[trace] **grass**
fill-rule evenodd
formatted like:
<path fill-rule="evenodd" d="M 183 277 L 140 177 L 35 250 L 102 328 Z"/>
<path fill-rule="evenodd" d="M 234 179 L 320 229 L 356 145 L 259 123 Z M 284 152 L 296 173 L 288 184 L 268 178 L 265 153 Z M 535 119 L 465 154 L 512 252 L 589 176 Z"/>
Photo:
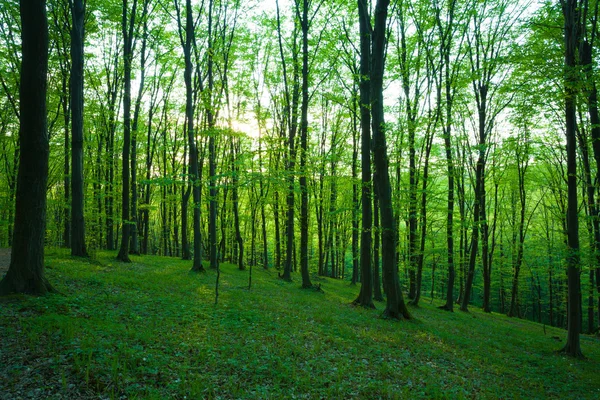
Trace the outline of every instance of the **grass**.
<path fill-rule="evenodd" d="M 219 304 L 214 306 L 214 270 L 201 275 L 190 273 L 190 262 L 160 257 L 133 257 L 131 265 L 115 262 L 115 254 L 99 252 L 93 261 L 70 258 L 63 250 L 50 250 L 47 255 L 48 278 L 62 294 L 36 298 L 15 296 L 0 298 L 0 398 L 137 398 L 141 399 L 184 398 L 243 398 L 266 399 L 295 398 L 518 398 L 600 399 L 600 342 L 597 337 L 582 336 L 582 349 L 587 359 L 575 360 L 556 353 L 565 340 L 566 332 L 527 321 L 476 311 L 447 313 L 428 303 L 411 310 L 416 320 L 399 322 L 380 319 L 382 304 L 378 304 L 379 312 L 350 306 L 359 289 L 345 282 L 315 277 L 326 293 L 299 289 L 300 282 L 286 283 L 278 279 L 276 271 L 253 270 L 252 289 L 247 291 L 248 272 L 239 271 L 232 265 L 222 264 Z"/>

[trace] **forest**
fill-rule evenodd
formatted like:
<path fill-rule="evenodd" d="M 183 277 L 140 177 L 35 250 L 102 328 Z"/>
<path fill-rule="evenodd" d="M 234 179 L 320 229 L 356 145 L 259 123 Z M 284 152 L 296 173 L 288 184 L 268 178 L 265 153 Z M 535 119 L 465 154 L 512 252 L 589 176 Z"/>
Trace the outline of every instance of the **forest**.
<path fill-rule="evenodd" d="M 529 1 L 395 0 L 250 0 L 2 0 L 0 16 L 0 247 L 13 249 L 10 264 L 0 284 L 0 294 L 66 292 L 43 253 L 61 254 L 65 262 L 108 263 L 117 275 L 142 263 L 177 263 L 211 281 L 212 303 L 218 304 L 231 274 L 246 274 L 248 290 L 257 282 L 293 282 L 281 290 L 295 292 L 298 285 L 317 298 L 333 286 L 349 292 L 356 310 L 377 308 L 386 320 L 414 320 L 432 303 L 434 315 L 460 311 L 479 316 L 502 314 L 515 321 L 530 320 L 550 329 L 566 329 L 566 344 L 554 346 L 570 356 L 583 357 L 579 337 L 598 338 L 600 319 L 600 122 L 597 97 L 598 2 L 594 0 Z"/>

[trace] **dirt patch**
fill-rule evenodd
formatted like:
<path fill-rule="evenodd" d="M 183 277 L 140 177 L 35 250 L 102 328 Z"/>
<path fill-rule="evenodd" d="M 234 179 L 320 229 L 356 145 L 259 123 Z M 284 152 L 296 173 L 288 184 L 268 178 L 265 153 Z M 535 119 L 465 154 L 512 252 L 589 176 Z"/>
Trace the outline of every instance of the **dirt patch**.
<path fill-rule="evenodd" d="M 11 256 L 11 249 L 9 248 L 0 248 L 0 277 L 1 279 L 8 270 L 10 262 Z"/>

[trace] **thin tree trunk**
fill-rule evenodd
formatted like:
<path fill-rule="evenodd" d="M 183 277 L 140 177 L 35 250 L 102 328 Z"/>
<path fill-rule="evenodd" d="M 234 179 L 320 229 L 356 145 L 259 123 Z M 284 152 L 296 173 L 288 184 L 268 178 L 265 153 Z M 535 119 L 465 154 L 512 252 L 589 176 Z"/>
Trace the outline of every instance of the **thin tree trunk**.
<path fill-rule="evenodd" d="M 374 212 L 373 221 L 373 234 L 374 238 L 373 243 L 373 263 L 372 267 L 373 271 L 373 292 L 375 301 L 382 301 L 384 300 L 381 288 L 380 261 L 380 236 L 381 231 L 380 226 L 380 220 L 378 203 L 379 201 L 377 188 L 375 189 L 373 195 L 373 201 L 374 205 L 373 208 Z"/>
<path fill-rule="evenodd" d="M 123 143 L 122 166 L 122 214 L 121 243 L 117 259 L 123 262 L 132 262 L 129 258 L 130 222 L 130 169 L 131 131 L 131 84 L 133 49 L 133 38 L 136 13 L 137 0 L 133 1 L 131 12 L 128 9 L 128 0 L 123 0 L 122 27 L 122 31 L 124 40 L 124 89 L 123 104 L 124 108 L 123 112 L 124 124 Z"/>

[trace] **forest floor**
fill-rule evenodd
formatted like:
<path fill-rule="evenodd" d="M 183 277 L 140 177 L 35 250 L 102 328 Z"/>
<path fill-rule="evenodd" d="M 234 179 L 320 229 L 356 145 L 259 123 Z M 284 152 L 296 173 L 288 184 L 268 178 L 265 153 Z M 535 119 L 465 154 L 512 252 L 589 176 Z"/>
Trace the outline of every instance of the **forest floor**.
<path fill-rule="evenodd" d="M 190 273 L 190 261 L 152 256 L 134 257 L 131 264 L 117 263 L 113 253 L 98 252 L 93 260 L 72 259 L 66 250 L 47 251 L 47 278 L 61 293 L 44 297 L 12 296 L 0 298 L 0 399 L 153 399 L 248 398 L 253 399 L 308 398 L 412 398 L 600 399 L 600 339 L 582 334 L 582 350 L 586 358 L 578 361 L 555 352 L 564 345 L 565 331 L 497 314 L 485 314 L 474 308 L 470 313 L 441 311 L 426 298 L 420 307 L 410 309 L 415 319 L 401 322 L 381 319 L 382 303 L 377 303 L 377 311 L 350 306 L 359 289 L 344 281 L 313 277 L 313 283 L 320 284 L 325 293 L 300 289 L 299 281 L 287 283 L 278 279 L 276 270 L 253 269 L 252 286 L 248 291 L 248 273 L 228 264 L 222 265 L 219 302 L 215 305 L 215 270 L 200 274 Z"/>

